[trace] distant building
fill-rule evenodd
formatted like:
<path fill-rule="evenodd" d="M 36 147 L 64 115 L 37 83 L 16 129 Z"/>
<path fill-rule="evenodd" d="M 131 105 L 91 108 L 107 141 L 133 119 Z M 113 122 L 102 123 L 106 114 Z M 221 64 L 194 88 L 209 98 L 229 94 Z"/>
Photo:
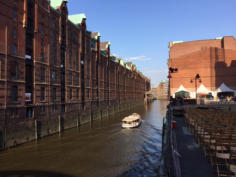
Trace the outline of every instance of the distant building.
<path fill-rule="evenodd" d="M 168 66 L 173 68 L 177 68 L 178 71 L 170 74 L 170 95 L 174 96 L 176 92 L 183 90 L 189 92 L 191 98 L 196 97 L 196 92 L 198 95 L 212 93 L 215 97 L 217 94 L 217 88 L 221 88 L 223 87 L 229 90 L 236 90 L 236 42 L 235 38 L 231 36 L 222 37 L 211 40 L 203 40 L 187 42 L 177 41 L 179 42 L 169 42 L 169 55 Z"/>
<path fill-rule="evenodd" d="M 167 81 L 165 82 L 161 81 L 163 82 L 160 82 L 156 90 L 157 94 L 157 99 L 168 99 L 168 82 Z"/>

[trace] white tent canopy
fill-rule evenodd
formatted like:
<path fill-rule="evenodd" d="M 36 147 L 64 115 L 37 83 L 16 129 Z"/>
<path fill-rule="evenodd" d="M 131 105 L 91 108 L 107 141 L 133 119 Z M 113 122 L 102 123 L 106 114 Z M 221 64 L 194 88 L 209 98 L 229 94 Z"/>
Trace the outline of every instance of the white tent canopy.
<path fill-rule="evenodd" d="M 187 91 L 186 87 L 185 89 L 183 85 L 180 85 L 180 86 L 176 92 L 183 91 Z"/>
<path fill-rule="evenodd" d="M 219 92 L 236 92 L 236 91 L 230 88 L 223 83 L 220 85 L 221 86 L 217 88 L 216 90 L 217 94 Z"/>
<path fill-rule="evenodd" d="M 197 88 L 197 93 L 201 93 L 208 94 L 210 92 L 202 83 L 198 89 Z"/>

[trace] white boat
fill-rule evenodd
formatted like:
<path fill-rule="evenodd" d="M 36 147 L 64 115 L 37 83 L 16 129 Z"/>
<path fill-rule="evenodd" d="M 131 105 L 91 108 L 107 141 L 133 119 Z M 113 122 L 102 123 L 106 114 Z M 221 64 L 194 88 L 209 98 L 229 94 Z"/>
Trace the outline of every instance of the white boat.
<path fill-rule="evenodd" d="M 122 128 L 135 128 L 140 126 L 142 122 L 141 116 L 139 114 L 135 113 L 132 114 L 132 115 L 125 117 L 122 121 Z"/>

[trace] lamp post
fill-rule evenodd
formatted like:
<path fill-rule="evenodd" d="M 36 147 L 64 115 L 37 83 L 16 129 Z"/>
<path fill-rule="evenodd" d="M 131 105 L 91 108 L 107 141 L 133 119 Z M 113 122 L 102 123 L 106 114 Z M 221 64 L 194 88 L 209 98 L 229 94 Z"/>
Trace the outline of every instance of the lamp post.
<path fill-rule="evenodd" d="M 178 68 L 169 67 L 168 72 L 168 99 L 170 99 L 170 85 L 171 73 L 175 73 L 178 72 Z"/>
<path fill-rule="evenodd" d="M 201 79 L 199 74 L 197 73 L 195 77 L 189 81 L 192 83 L 194 78 L 195 83 L 195 96 L 197 100 L 197 82 L 198 80 L 200 84 L 201 83 Z"/>

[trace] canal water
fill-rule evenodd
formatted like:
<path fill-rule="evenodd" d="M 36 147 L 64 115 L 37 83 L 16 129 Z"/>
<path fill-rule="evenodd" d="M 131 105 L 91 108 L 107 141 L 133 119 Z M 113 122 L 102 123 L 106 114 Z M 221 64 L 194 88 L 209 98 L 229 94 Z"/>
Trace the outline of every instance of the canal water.
<path fill-rule="evenodd" d="M 11 177 L 21 175 L 21 177 L 108 177 L 156 177 L 158 172 L 158 167 L 160 162 L 162 133 L 162 122 L 166 112 L 166 106 L 167 102 L 163 101 L 155 101 L 147 106 L 141 106 L 129 111 L 123 112 L 107 119 L 96 121 L 91 124 L 85 125 L 79 128 L 74 128 L 66 131 L 60 134 L 56 134 L 42 139 L 38 141 L 28 143 L 8 150 L 0 153 L 0 177 Z M 128 115 L 134 112 L 139 113 L 144 121 L 140 127 L 135 129 L 121 129 L 121 121 L 123 117 Z"/>

